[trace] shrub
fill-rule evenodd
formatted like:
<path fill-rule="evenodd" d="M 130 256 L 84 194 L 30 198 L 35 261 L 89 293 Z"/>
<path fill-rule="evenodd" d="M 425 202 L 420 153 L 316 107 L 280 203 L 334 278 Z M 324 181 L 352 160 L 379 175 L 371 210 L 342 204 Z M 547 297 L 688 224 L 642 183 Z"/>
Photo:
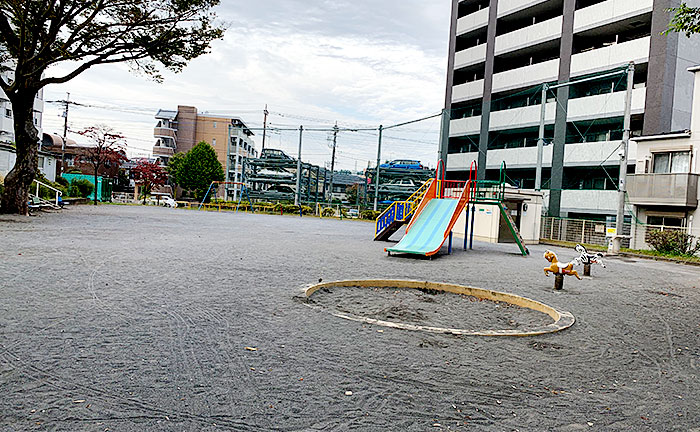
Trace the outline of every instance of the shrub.
<path fill-rule="evenodd" d="M 381 213 L 382 212 L 370 210 L 365 210 L 360 213 L 360 215 L 361 219 L 372 220 L 376 220 L 376 219 Z"/>
<path fill-rule="evenodd" d="M 69 195 L 72 196 L 84 198 L 88 197 L 92 192 L 95 186 L 91 182 L 86 179 L 77 179 L 72 182 L 69 189 Z"/>
<path fill-rule="evenodd" d="M 330 207 L 329 207 L 322 209 L 322 216 L 325 217 L 331 217 L 335 216 L 335 209 Z"/>
<path fill-rule="evenodd" d="M 56 183 L 67 188 L 68 188 L 70 184 L 68 180 L 65 178 L 61 176 L 58 176 L 56 179 Z"/>
<path fill-rule="evenodd" d="M 647 242 L 657 251 L 661 253 L 685 256 L 694 256 L 700 249 L 700 242 L 693 236 L 681 231 L 666 230 L 664 231 L 656 230 L 650 232 L 647 237 Z"/>

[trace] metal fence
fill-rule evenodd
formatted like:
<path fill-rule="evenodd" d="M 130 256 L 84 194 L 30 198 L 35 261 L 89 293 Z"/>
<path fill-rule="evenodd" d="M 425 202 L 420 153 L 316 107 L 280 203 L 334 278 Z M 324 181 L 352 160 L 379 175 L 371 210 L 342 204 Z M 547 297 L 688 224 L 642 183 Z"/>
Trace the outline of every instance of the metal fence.
<path fill-rule="evenodd" d="M 541 225 L 540 239 L 547 240 L 562 241 L 576 243 L 597 245 L 607 247 L 609 238 L 606 237 L 606 222 L 589 220 L 543 217 Z M 649 234 L 654 231 L 687 231 L 687 227 L 678 227 L 670 226 L 624 223 L 623 234 L 628 237 L 622 240 L 622 247 L 636 249 L 650 249 L 648 242 Z"/>
<path fill-rule="evenodd" d="M 606 221 L 598 221 L 549 217 L 542 217 L 540 239 L 586 244 L 593 244 L 607 247 L 608 243 L 608 238 L 606 238 Z M 630 231 L 630 224 L 625 224 L 623 230 L 623 234 L 629 235 Z M 622 247 L 629 247 L 630 243 L 630 239 L 623 239 Z"/>

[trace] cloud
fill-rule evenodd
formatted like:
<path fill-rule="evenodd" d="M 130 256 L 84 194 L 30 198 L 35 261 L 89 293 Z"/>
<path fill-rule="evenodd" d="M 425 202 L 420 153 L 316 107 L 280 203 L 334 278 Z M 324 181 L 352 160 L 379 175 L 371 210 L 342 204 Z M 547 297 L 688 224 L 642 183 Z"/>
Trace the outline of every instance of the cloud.
<path fill-rule="evenodd" d="M 98 66 L 66 84 L 46 88 L 46 100 L 62 99 L 69 90 L 72 100 L 103 108 L 71 107 L 70 122 L 74 130 L 98 123 L 108 123 L 128 136 L 131 153 L 151 151 L 155 111 L 159 108 L 174 108 L 178 105 L 195 105 L 200 111 L 241 116 L 253 128 L 262 124 L 262 109 L 267 103 L 272 114 L 270 122 L 280 125 L 330 126 L 337 120 L 343 125 L 384 125 L 438 113 L 443 105 L 450 3 L 436 0 L 332 1 L 270 0 L 254 2 L 242 1 L 223 1 L 218 15 L 230 26 L 224 39 L 213 44 L 212 53 L 194 60 L 181 74 L 166 73 L 163 85 L 132 74 L 126 65 Z M 387 133 L 386 156 L 421 159 L 428 164 L 435 164 L 439 121 L 434 120 Z M 362 166 L 376 158 L 376 136 L 345 133 L 339 138 L 342 151 L 338 161 L 340 168 L 353 168 L 356 161 Z M 326 133 L 309 133 L 303 159 L 321 164 L 330 160 Z M 44 119 L 44 130 L 51 132 L 62 129 L 61 107 L 47 103 Z M 285 132 L 273 137 L 273 143 L 295 153 L 295 134 Z M 262 142 L 258 133 L 257 146 Z"/>

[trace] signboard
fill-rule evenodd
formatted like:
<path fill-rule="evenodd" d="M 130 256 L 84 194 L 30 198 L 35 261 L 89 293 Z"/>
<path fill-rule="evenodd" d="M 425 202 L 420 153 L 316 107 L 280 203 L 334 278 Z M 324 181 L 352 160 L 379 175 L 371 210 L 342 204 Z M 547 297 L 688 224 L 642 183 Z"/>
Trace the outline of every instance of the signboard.
<path fill-rule="evenodd" d="M 612 237 L 616 236 L 617 232 L 617 231 L 616 227 L 607 227 L 606 230 L 606 237 Z"/>

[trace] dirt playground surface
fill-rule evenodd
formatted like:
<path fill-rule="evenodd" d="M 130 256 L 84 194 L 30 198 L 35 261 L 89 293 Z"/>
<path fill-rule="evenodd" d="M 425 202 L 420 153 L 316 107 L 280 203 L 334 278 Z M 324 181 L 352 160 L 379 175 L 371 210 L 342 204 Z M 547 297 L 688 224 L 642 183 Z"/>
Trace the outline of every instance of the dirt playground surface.
<path fill-rule="evenodd" d="M 0 216 L 0 431 L 266 431 L 341 431 L 514 430 L 700 431 L 700 268 L 638 259 L 608 259 L 608 268 L 593 267 L 594 279 L 566 280 L 564 292 L 553 291 L 553 278 L 544 278 L 544 246 L 532 246 L 530 258 L 519 257 L 516 246 L 475 243 L 473 251 L 460 251 L 431 260 L 389 257 L 382 251 L 386 244 L 372 242 L 372 223 L 227 213 L 210 213 L 150 207 L 86 206 L 30 218 Z M 462 337 L 382 328 L 341 319 L 303 305 L 298 298 L 305 286 L 323 280 L 379 278 L 447 282 L 519 294 L 574 313 L 576 325 L 558 334 L 523 338 Z M 378 295 L 374 306 L 370 297 L 361 300 L 375 309 L 389 300 Z M 562 259 L 572 259 L 574 251 L 554 248 Z"/>
<path fill-rule="evenodd" d="M 518 330 L 525 331 L 553 323 L 554 319 L 543 313 L 503 302 L 494 302 L 467 295 L 460 295 L 434 290 L 369 287 L 337 287 L 320 289 L 307 300 L 309 304 L 332 313 L 351 314 L 355 316 L 393 322 L 435 327 L 470 330 L 474 332 L 490 330 Z"/>

